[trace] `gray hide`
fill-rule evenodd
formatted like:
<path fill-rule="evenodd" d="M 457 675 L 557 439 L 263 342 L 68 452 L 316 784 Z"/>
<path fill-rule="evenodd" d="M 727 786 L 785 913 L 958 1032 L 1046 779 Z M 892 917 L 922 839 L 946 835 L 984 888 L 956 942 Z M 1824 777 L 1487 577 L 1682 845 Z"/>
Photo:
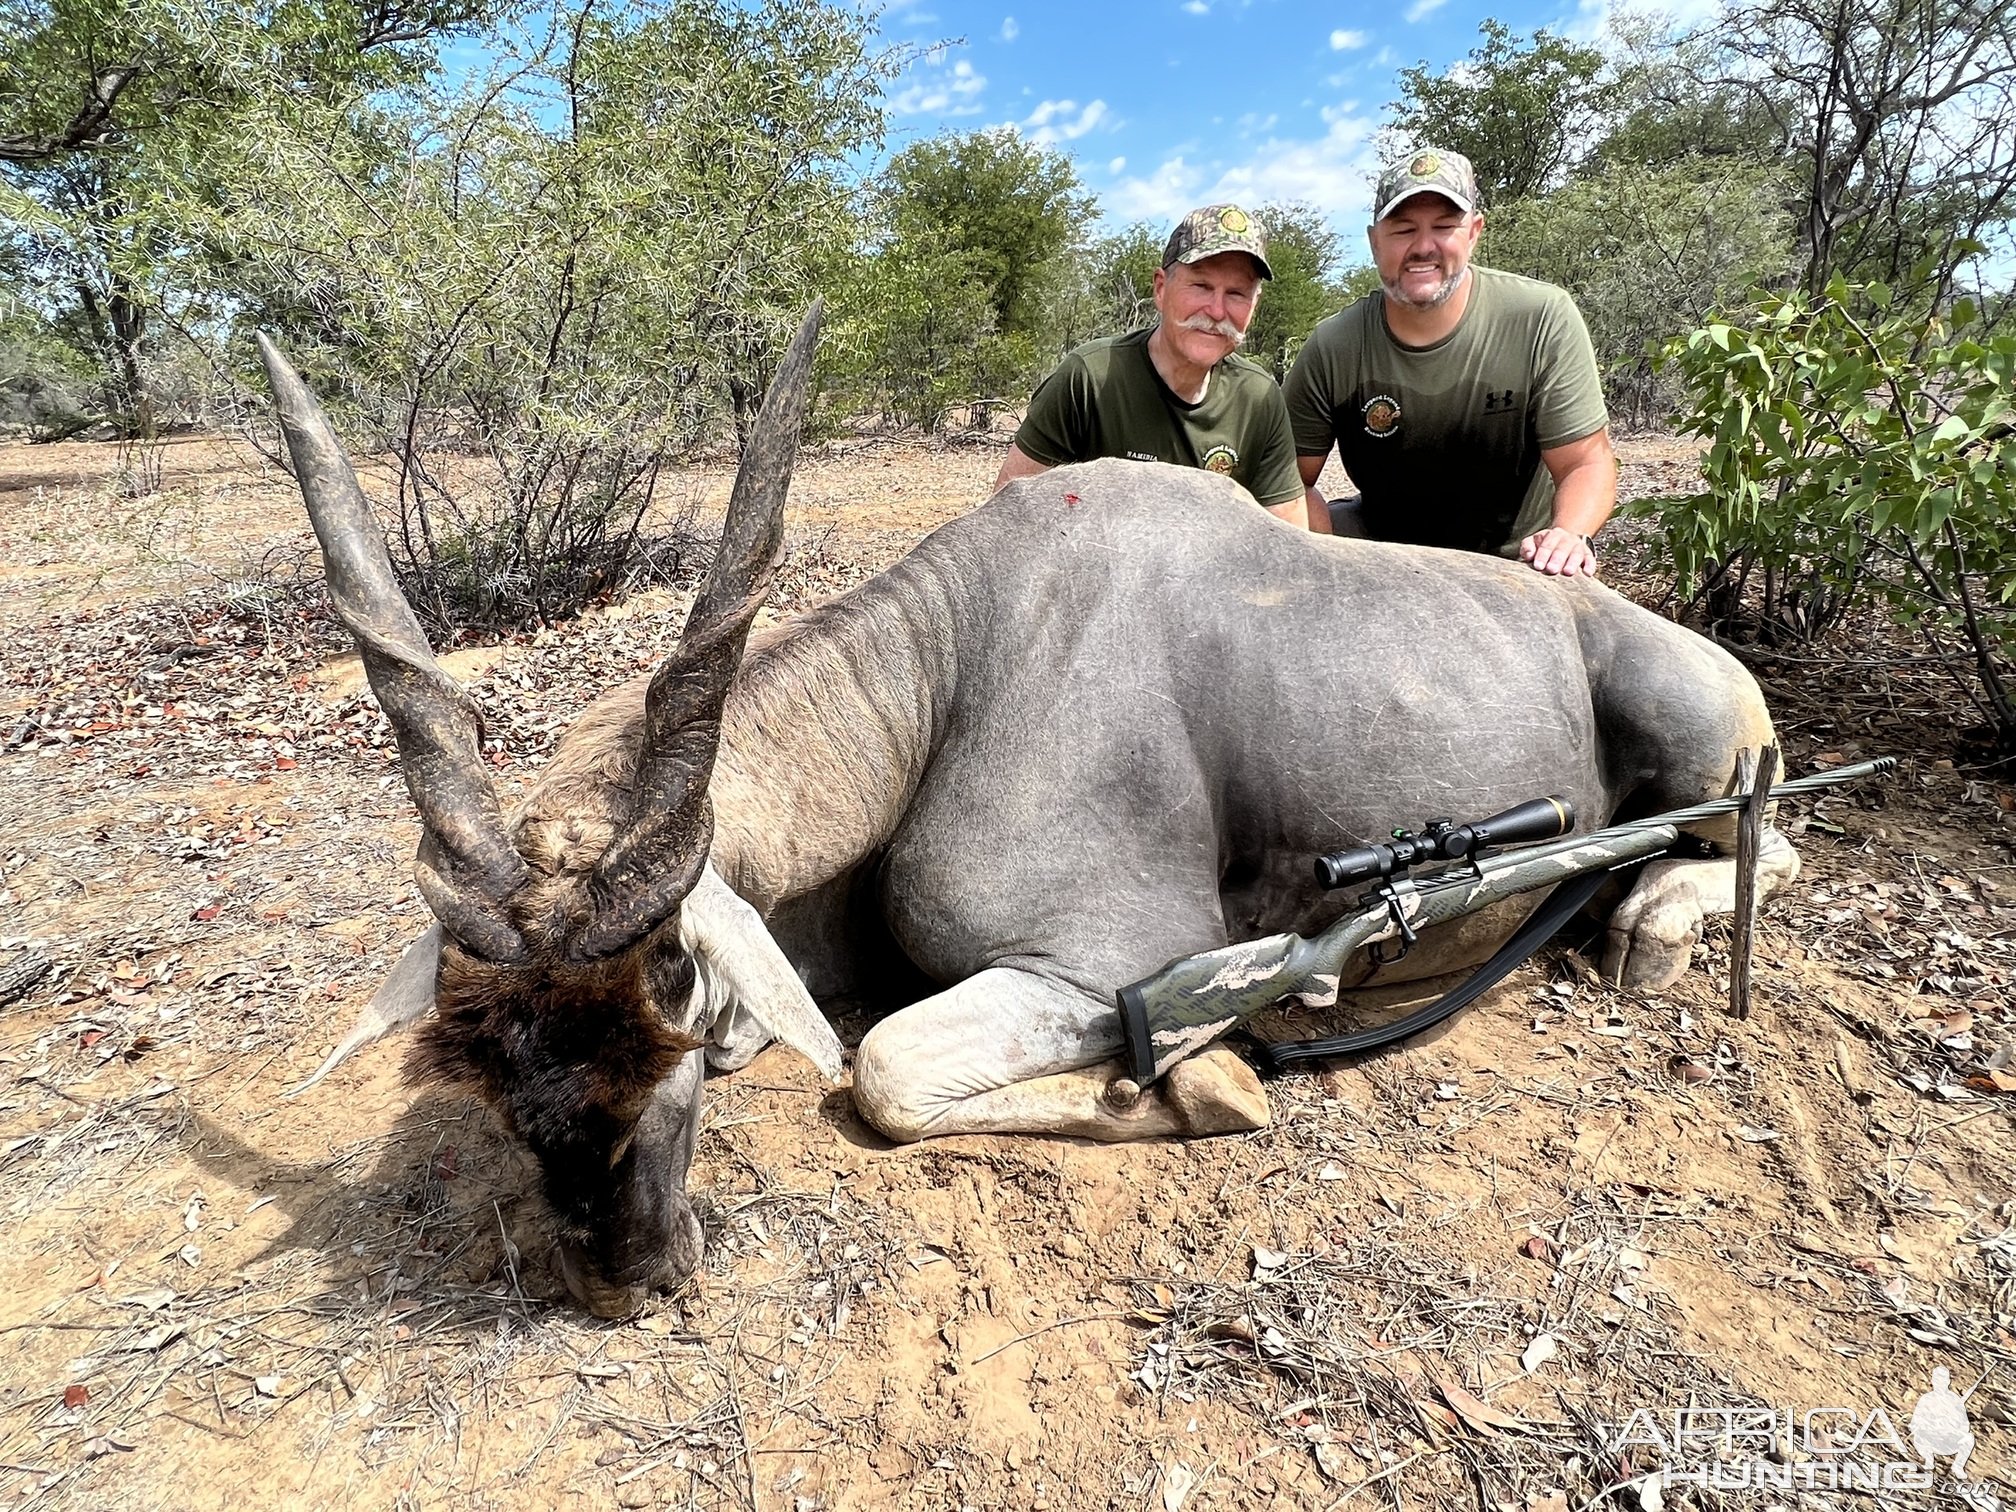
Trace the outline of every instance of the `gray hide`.
<path fill-rule="evenodd" d="M 1550 791 L 1570 797 L 1584 827 L 1725 793 L 1738 748 L 1770 739 L 1769 716 L 1750 676 L 1721 650 L 1590 580 L 1555 580 L 1493 557 L 1311 536 L 1266 515 L 1234 484 L 1200 471 L 1105 460 L 1028 478 L 936 533 L 890 571 L 751 652 L 729 707 L 715 783 L 715 866 L 766 914 L 866 862 L 879 862 L 883 917 L 907 955 L 941 984 L 1004 967 L 1094 1004 L 1173 957 L 1263 933 L 1320 928 L 1344 906 L 1312 881 L 1312 856 L 1439 815 L 1470 819 Z M 1524 898 L 1424 941 L 1398 974 L 1430 975 L 1481 960 L 1534 904 Z M 981 1002 L 962 1032 L 1017 1033 L 1012 1016 L 1046 1011 L 1018 988 Z M 1098 1026 L 1072 1016 L 1085 1064 L 1111 1051 Z"/>

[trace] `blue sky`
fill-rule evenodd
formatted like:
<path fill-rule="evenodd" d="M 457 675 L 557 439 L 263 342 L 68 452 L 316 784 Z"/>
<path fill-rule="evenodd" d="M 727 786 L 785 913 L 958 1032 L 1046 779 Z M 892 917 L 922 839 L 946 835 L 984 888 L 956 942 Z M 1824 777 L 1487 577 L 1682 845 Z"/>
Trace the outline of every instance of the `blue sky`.
<path fill-rule="evenodd" d="M 890 92 L 891 148 L 943 131 L 1005 125 L 1070 155 L 1112 225 L 1140 219 L 1167 225 L 1195 204 L 1297 199 L 1316 205 L 1355 238 L 1367 219 L 1377 133 L 1385 104 L 1397 96 L 1398 69 L 1423 61 L 1439 72 L 1476 46 L 1480 20 L 1492 15 L 1521 35 L 1541 25 L 1592 41 L 1602 28 L 1605 0 L 1396 0 L 1381 6 L 1286 0 L 892 0 L 881 12 L 882 35 L 891 43 L 915 44 L 961 39 L 915 64 Z"/>

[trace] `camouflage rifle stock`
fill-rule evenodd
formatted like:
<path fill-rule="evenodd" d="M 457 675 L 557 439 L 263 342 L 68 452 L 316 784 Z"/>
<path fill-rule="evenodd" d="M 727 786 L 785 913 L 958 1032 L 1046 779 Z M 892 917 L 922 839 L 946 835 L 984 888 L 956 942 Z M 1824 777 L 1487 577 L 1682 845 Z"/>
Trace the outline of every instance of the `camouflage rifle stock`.
<path fill-rule="evenodd" d="M 1479 910 L 1501 899 L 1598 871 L 1614 870 L 1660 854 L 1677 845 L 1681 825 L 1740 810 L 1748 799 L 1740 795 L 1483 859 L 1419 881 L 1401 875 L 1368 893 L 1357 909 L 1314 938 L 1282 933 L 1175 960 L 1151 975 L 1117 990 L 1132 1079 L 1143 1089 L 1166 1073 L 1169 1067 L 1271 1005 L 1292 997 L 1311 1007 L 1335 1004 L 1346 964 L 1359 949 L 1396 939 L 1410 944 L 1416 932 Z M 1791 796 L 1890 770 L 1895 759 L 1881 759 L 1789 781 L 1771 788 L 1770 799 Z M 1402 837 L 1398 864 L 1388 854 L 1387 867 L 1405 873 L 1410 836 Z M 1333 856 L 1318 859 L 1319 878 L 1334 886 Z M 1365 847 L 1349 856 L 1369 856 L 1381 847 Z M 1462 829 L 1483 831 L 1494 820 Z"/>

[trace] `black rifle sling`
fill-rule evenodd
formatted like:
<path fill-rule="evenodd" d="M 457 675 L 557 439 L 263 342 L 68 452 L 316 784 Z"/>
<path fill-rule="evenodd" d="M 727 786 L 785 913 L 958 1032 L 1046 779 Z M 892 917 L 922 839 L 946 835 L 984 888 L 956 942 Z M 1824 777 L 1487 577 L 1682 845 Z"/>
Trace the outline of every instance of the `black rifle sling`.
<path fill-rule="evenodd" d="M 1585 906 L 1607 880 L 1635 868 L 1620 868 L 1616 871 L 1598 870 L 1585 873 L 1561 884 L 1503 947 L 1460 986 L 1430 1004 L 1391 1023 L 1358 1032 L 1322 1039 L 1256 1044 L 1259 1068 L 1276 1074 L 1300 1062 L 1365 1052 L 1393 1044 L 1445 1021 L 1478 998 L 1523 963 Z"/>

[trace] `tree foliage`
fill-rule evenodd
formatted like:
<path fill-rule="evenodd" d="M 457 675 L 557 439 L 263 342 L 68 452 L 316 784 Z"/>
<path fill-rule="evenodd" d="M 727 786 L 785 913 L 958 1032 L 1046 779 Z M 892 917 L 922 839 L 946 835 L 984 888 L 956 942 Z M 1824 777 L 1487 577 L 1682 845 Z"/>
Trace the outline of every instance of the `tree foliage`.
<path fill-rule="evenodd" d="M 976 402 L 982 419 L 998 404 L 1018 400 L 1070 342 L 1084 338 L 1094 306 L 1079 259 L 1093 205 L 1068 158 L 1002 128 L 925 139 L 899 152 L 871 189 L 863 219 L 867 245 L 851 270 L 842 304 L 853 332 L 840 377 L 859 402 L 935 433 L 954 406 Z"/>
<path fill-rule="evenodd" d="M 997 128 L 917 141 L 895 156 L 882 179 L 882 200 L 892 238 L 963 256 L 988 295 L 997 329 L 1011 336 L 1036 336 L 1042 319 L 1042 273 L 1079 250 L 1094 207 L 1067 156 L 1030 142 L 1011 129 Z"/>
<path fill-rule="evenodd" d="M 1706 106 L 1754 133 L 1762 152 L 1789 165 L 1800 283 L 1810 293 L 1818 293 L 1838 270 L 1852 280 L 1879 280 L 1930 309 L 1946 297 L 1968 260 L 1962 245 L 1987 239 L 2016 215 L 2016 12 L 2003 0 L 1737 0 L 1713 24 L 1675 42 L 1665 76 L 1698 116 Z"/>
<path fill-rule="evenodd" d="M 1256 213 L 1268 232 L 1268 259 L 1274 277 L 1265 287 L 1249 328 L 1243 353 L 1279 379 L 1285 377 L 1297 351 L 1316 323 L 1349 302 L 1347 292 L 1337 279 L 1345 262 L 1343 240 L 1317 208 L 1300 202 L 1279 202 L 1262 205 Z"/>
<path fill-rule="evenodd" d="M 363 101 L 329 109 L 289 99 L 233 145 L 216 188 L 163 206 L 160 223 L 202 256 L 187 259 L 199 302 L 238 329 L 254 323 L 275 331 L 313 373 L 346 389 L 355 415 L 392 461 L 401 515 L 396 548 L 437 620 L 516 622 L 554 618 L 624 576 L 665 465 L 693 452 L 727 406 L 740 419 L 764 390 L 771 359 L 854 236 L 845 158 L 879 139 L 882 61 L 869 51 L 867 23 L 842 5 L 689 0 L 671 9 L 602 14 L 584 5 L 458 93 L 425 97 L 414 114 L 370 121 Z"/>
<path fill-rule="evenodd" d="M 884 418 L 937 435 L 951 411 L 986 395 L 997 318 L 984 279 L 963 254 L 898 238 L 855 260 L 840 284 L 834 324 L 839 337 L 822 363 L 835 382 L 842 404 L 850 410 L 877 409 Z"/>
<path fill-rule="evenodd" d="M 1541 29 L 1522 39 L 1496 19 L 1486 19 L 1480 29 L 1483 41 L 1460 63 L 1437 75 L 1423 63 L 1401 70 L 1401 98 L 1388 107 L 1393 130 L 1408 148 L 1437 147 L 1462 153 L 1472 161 L 1487 207 L 1538 194 L 1554 187 L 1592 146 L 1605 91 L 1603 53 Z"/>
<path fill-rule="evenodd" d="M 1755 163 L 1682 159 L 1654 169 L 1627 163 L 1605 164 L 1549 196 L 1513 201 L 1490 214 L 1479 257 L 1491 266 L 1560 284 L 1571 292 L 1588 326 L 1601 367 L 1612 421 L 1646 426 L 1662 419 L 1678 396 L 1674 381 L 1658 372 L 1658 353 L 1673 334 L 1693 328 L 1716 309 L 1744 303 L 1753 287 L 1783 277 L 1790 261 L 1781 172 Z"/>
<path fill-rule="evenodd" d="M 1676 36 L 1668 19 L 1628 13 L 1612 18 L 1613 80 L 1603 99 L 1599 140 L 1583 171 L 1632 167 L 1652 171 L 1709 160 L 1782 167 L 1782 104 L 1772 95 L 1718 76 L 1712 31 Z"/>
<path fill-rule="evenodd" d="M 2003 752 L 2016 752 L 2016 471 L 2009 466 L 2016 401 L 2016 336 L 1982 333 L 1964 302 L 1948 321 L 1899 310 L 1887 285 L 1852 286 L 1837 276 L 1817 297 L 1794 292 L 1693 330 L 1669 350 L 1687 385 L 1686 428 L 1708 441 L 1702 494 L 1660 502 L 1657 515 L 1683 584 L 1718 598 L 1724 611 L 1754 603 L 1757 632 L 1774 637 L 1818 635 L 1860 606 L 1879 604 L 1920 633 L 1975 706 Z"/>
<path fill-rule="evenodd" d="M 1153 278 L 1160 265 L 1167 234 L 1144 222 L 1137 222 L 1099 239 L 1090 247 L 1085 258 L 1086 280 L 1093 293 L 1097 325 L 1106 332 L 1119 333 L 1154 325 L 1157 317 L 1153 301 Z"/>
<path fill-rule="evenodd" d="M 389 0 L 227 0 L 199 7 L 152 0 L 0 0 L 0 213 L 34 299 L 52 324 L 100 361 L 107 405 L 128 433 L 149 433 L 155 424 L 147 377 L 177 248 L 162 235 L 156 211 L 161 198 L 215 184 L 216 168 L 275 101 L 297 96 L 322 101 L 404 90 L 428 72 L 441 36 L 479 15 L 486 0 L 419 0 L 408 7 Z"/>

